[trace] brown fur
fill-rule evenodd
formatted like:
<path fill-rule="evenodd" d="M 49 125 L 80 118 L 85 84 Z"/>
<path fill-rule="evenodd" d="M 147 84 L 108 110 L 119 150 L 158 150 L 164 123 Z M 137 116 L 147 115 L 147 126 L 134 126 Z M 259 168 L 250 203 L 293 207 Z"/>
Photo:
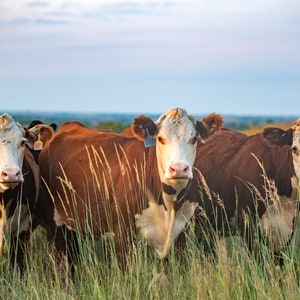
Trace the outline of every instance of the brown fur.
<path fill-rule="evenodd" d="M 246 226 L 244 216 L 258 213 L 259 217 L 262 216 L 266 209 L 265 202 L 261 201 L 254 202 L 255 193 L 259 193 L 263 199 L 269 198 L 265 187 L 265 178 L 263 172 L 270 180 L 274 180 L 279 195 L 284 195 L 290 198 L 292 191 L 291 178 L 294 173 L 290 148 L 290 145 L 292 141 L 289 129 L 285 135 L 278 135 L 279 129 L 273 128 L 266 129 L 264 133 L 260 133 L 249 137 L 244 134 L 224 128 L 206 141 L 205 144 L 198 144 L 197 155 L 194 167 L 201 172 L 210 190 L 211 194 L 206 191 L 203 182 L 201 184 L 203 188 L 198 190 L 200 194 L 195 194 L 191 197 L 194 201 L 198 196 L 198 201 L 205 214 L 213 225 L 221 231 L 223 224 L 227 224 L 234 215 L 236 206 L 238 207 L 238 225 L 240 233 L 243 234 Z M 203 212 L 197 216 L 199 224 L 203 224 Z M 262 164 L 263 168 L 259 165 L 258 161 Z M 217 220 L 215 217 L 216 213 L 218 216 Z M 209 195 L 212 195 L 211 199 L 209 199 Z"/>

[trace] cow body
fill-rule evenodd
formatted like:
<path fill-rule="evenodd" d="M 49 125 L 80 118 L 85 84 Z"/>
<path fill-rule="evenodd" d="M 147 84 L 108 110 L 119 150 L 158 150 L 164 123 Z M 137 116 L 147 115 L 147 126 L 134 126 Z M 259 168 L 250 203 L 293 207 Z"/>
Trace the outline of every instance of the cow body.
<path fill-rule="evenodd" d="M 278 254 L 292 237 L 295 218 L 298 213 L 298 194 L 300 173 L 299 172 L 299 137 L 299 120 L 287 132 L 277 128 L 267 128 L 264 132 L 251 136 L 247 136 L 241 133 L 227 129 L 223 129 L 216 133 L 213 140 L 208 139 L 205 144 L 198 146 L 195 164 L 203 176 L 202 186 L 200 190 L 199 205 L 203 210 L 212 227 L 218 232 L 233 230 L 245 237 L 251 250 L 253 250 L 254 228 L 258 228 L 259 235 L 265 238 L 273 251 Z M 200 224 L 204 222 L 199 213 L 197 218 Z M 251 222 L 255 227 L 248 226 Z"/>
<path fill-rule="evenodd" d="M 135 119 L 132 127 L 138 139 L 109 132 L 88 128 L 77 122 L 64 123 L 51 142 L 42 150 L 39 161 L 41 173 L 45 185 L 42 189 L 42 195 L 46 195 L 48 205 L 53 204 L 53 210 L 44 217 L 54 230 L 56 247 L 59 252 L 65 252 L 65 242 L 60 231 L 66 226 L 69 230 L 90 233 L 96 238 L 112 232 L 115 238 L 117 250 L 128 248 L 128 239 L 136 230 L 134 223 L 136 218 L 137 226 L 145 238 L 155 243 L 160 257 L 164 257 L 167 253 L 174 236 L 173 230 L 174 224 L 175 208 L 174 204 L 180 194 L 184 191 L 192 177 L 192 167 L 195 159 L 197 140 L 200 135 L 205 138 L 219 128 L 222 122 L 219 116 L 209 123 L 197 122 L 182 109 L 176 108 L 170 110 L 155 122 L 144 116 L 140 116 Z M 163 222 L 170 240 L 161 234 L 158 242 L 153 236 L 161 229 L 160 222 Z M 195 204 L 187 204 L 183 209 L 182 214 L 188 213 L 188 219 L 195 208 Z M 151 144 L 156 141 L 156 147 L 145 148 L 143 141 Z M 161 212 L 158 222 L 152 220 L 156 211 Z M 156 202 L 162 192 L 161 205 Z M 149 193 L 154 200 L 148 205 Z"/>

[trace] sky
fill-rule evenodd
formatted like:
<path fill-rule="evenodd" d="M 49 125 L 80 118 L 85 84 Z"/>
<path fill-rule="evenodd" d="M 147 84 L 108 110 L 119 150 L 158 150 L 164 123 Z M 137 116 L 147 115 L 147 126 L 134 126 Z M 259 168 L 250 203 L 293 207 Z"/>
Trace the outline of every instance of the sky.
<path fill-rule="evenodd" d="M 191 114 L 217 113 L 235 115 L 300 115 L 300 109 L 297 105 L 300 101 L 300 0 L 106 0 L 0 0 L 0 113 L 15 111 L 135 113 L 162 113 L 171 107 L 179 106 L 184 108 Z"/>

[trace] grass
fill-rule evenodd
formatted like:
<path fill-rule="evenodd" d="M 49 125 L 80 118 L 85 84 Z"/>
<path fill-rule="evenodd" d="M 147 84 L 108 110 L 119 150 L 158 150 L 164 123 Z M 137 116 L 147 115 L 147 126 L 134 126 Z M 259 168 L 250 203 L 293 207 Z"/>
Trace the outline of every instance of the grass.
<path fill-rule="evenodd" d="M 53 245 L 45 240 L 42 228 L 38 228 L 33 234 L 31 241 L 28 247 L 28 254 L 25 258 L 26 262 L 25 271 L 21 274 L 10 267 L 9 260 L 7 253 L 0 257 L 0 299 L 77 299 L 121 299 L 178 299 L 182 300 L 205 299 L 221 300 L 260 299 L 297 299 L 300 295 L 299 272 L 300 268 L 299 251 L 299 238 L 295 239 L 284 253 L 285 257 L 285 264 L 281 269 L 275 264 L 273 255 L 263 241 L 259 245 L 262 257 L 261 263 L 249 256 L 244 242 L 236 236 L 230 236 L 225 239 L 217 239 L 216 254 L 205 253 L 202 246 L 197 244 L 193 229 L 187 235 L 187 247 L 179 258 L 173 249 L 166 260 L 158 260 L 142 241 L 132 246 L 127 266 L 124 270 L 120 269 L 114 249 L 113 240 L 109 238 L 98 240 L 78 236 L 80 252 L 79 262 L 72 277 L 66 270 L 57 266 L 54 256 Z"/>
<path fill-rule="evenodd" d="M 245 246 L 238 237 L 231 237 L 218 241 L 216 259 L 212 259 L 211 255 L 204 254 L 203 250 L 194 241 L 193 231 L 188 236 L 188 243 L 187 248 L 179 261 L 172 252 L 166 261 L 161 261 L 155 258 L 142 244 L 138 244 L 131 253 L 131 261 L 125 270 L 120 270 L 114 254 L 109 263 L 104 254 L 103 241 L 97 241 L 90 239 L 80 239 L 81 250 L 80 261 L 76 268 L 75 274 L 72 279 L 68 274 L 59 272 L 55 264 L 51 244 L 46 243 L 41 230 L 34 233 L 26 261 L 26 269 L 23 275 L 18 272 L 13 272 L 9 266 L 7 257 L 2 256 L 0 267 L 1 276 L 0 283 L 0 291 L 1 299 L 123 299 L 265 299 L 297 299 L 300 291 L 298 274 L 299 270 L 298 251 L 296 244 L 292 244 L 286 253 L 286 263 L 281 270 L 274 264 L 273 257 L 266 246 L 263 251 L 263 267 L 248 256 Z"/>

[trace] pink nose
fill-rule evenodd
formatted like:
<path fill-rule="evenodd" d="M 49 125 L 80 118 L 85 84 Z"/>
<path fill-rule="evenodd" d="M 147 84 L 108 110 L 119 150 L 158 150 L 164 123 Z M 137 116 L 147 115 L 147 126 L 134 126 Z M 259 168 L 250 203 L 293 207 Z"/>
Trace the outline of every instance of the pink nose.
<path fill-rule="evenodd" d="M 176 179 L 185 179 L 189 177 L 189 172 L 190 170 L 188 165 L 187 164 L 177 163 L 172 163 L 169 167 L 169 173 L 171 177 L 171 178 Z"/>
<path fill-rule="evenodd" d="M 21 171 L 18 169 L 13 168 L 11 169 L 6 169 L 2 170 L 1 175 L 1 181 L 4 182 L 17 182 L 21 180 Z"/>

